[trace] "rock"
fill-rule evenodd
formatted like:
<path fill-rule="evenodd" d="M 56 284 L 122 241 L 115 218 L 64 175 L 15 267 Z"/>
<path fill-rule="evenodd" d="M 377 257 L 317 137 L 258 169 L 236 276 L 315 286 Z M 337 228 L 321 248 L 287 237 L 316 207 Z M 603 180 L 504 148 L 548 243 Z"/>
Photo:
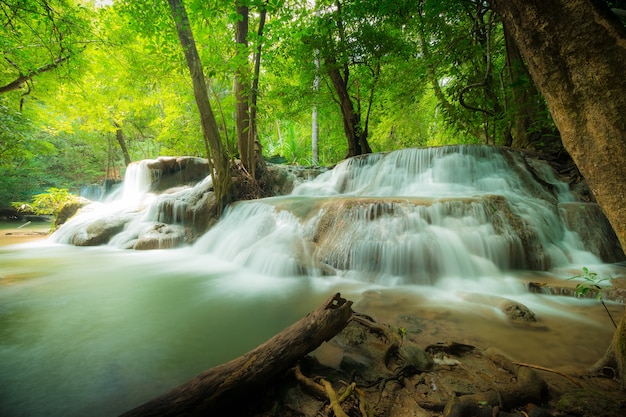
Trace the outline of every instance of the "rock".
<path fill-rule="evenodd" d="M 92 203 L 92 201 L 82 197 L 77 197 L 65 202 L 61 207 L 56 217 L 54 224 L 54 228 L 57 228 L 66 222 L 73 216 L 82 208 Z"/>
<path fill-rule="evenodd" d="M 112 217 L 99 219 L 90 224 L 86 229 L 78 231 L 71 239 L 71 243 L 76 246 L 96 246 L 108 243 L 112 237 L 123 230 L 128 220 L 128 216 L 121 215 Z"/>
<path fill-rule="evenodd" d="M 195 184 L 208 176 L 210 172 L 207 159 L 187 156 L 181 157 L 160 157 L 147 163 L 149 168 L 155 171 L 154 180 L 151 187 L 151 191 L 156 192 L 161 192 L 173 187 Z"/>
<path fill-rule="evenodd" d="M 147 230 L 139 234 L 137 242 L 133 245 L 133 249 L 140 250 L 163 249 L 175 248 L 185 242 L 185 229 L 179 226 L 160 223 L 152 226 Z"/>
<path fill-rule="evenodd" d="M 398 350 L 398 355 L 405 366 L 410 366 L 417 372 L 429 371 L 433 369 L 435 363 L 432 356 L 425 351 L 415 346 L 409 345 L 403 345 Z"/>
<path fill-rule="evenodd" d="M 586 250 L 601 258 L 602 262 L 613 263 L 624 261 L 626 258 L 617 237 L 610 224 L 599 205 L 594 203 L 586 203 L 574 202 L 572 203 L 561 203 L 559 206 L 561 210 L 562 216 L 568 228 L 578 234 L 584 244 Z"/>
<path fill-rule="evenodd" d="M 580 417 L 616 417 L 623 416 L 622 404 L 617 403 L 608 397 L 603 392 L 591 390 L 580 389 L 570 391 L 562 395 L 556 406 L 558 410 L 569 415 L 574 415 Z"/>

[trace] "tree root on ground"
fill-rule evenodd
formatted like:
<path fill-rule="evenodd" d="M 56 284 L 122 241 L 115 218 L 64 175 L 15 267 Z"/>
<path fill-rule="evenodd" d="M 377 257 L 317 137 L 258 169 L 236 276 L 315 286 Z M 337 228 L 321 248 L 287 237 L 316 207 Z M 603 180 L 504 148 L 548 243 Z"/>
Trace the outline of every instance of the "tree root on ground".
<path fill-rule="evenodd" d="M 310 392 L 318 399 L 329 402 L 327 409 L 332 411 L 336 417 L 348 417 L 348 414 L 343 410 L 342 405 L 350 396 L 354 396 L 362 417 L 369 417 L 368 410 L 368 406 L 365 399 L 365 395 L 364 391 L 358 388 L 354 382 L 348 385 L 343 392 L 339 395 L 330 382 L 323 378 L 319 378 L 319 383 L 303 374 L 299 362 L 293 369 L 294 374 L 298 382 L 306 391 Z"/>

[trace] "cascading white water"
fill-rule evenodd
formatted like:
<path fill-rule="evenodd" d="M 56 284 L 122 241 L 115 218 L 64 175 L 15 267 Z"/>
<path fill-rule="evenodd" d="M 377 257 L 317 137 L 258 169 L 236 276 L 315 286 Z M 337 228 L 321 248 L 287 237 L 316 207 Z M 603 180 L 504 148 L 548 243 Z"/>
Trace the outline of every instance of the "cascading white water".
<path fill-rule="evenodd" d="M 483 146 L 457 146 L 443 148 L 411 149 L 350 159 L 339 164 L 333 169 L 295 188 L 290 198 L 275 198 L 237 204 L 214 230 L 208 232 L 196 245 L 199 251 L 205 250 L 259 270 L 288 275 L 301 268 L 314 275 L 330 271 L 358 275 L 362 279 L 388 283 L 434 283 L 439 279 L 452 277 L 470 279 L 485 276 L 496 276 L 507 270 L 522 269 L 545 270 L 570 264 L 596 264 L 601 262 L 566 225 L 561 218 L 560 205 L 575 200 L 566 184 L 558 180 L 549 165 L 534 160 L 532 168 L 515 155 L 499 148 Z"/>
<path fill-rule="evenodd" d="M 138 242 L 142 238 L 156 242 L 156 248 L 169 248 L 178 246 L 183 240 L 185 226 L 193 227 L 196 222 L 195 213 L 206 211 L 203 198 L 212 185 L 210 175 L 192 187 L 182 186 L 159 195 L 152 191 L 153 184 L 160 179 L 161 171 L 153 168 L 156 160 L 145 160 L 128 165 L 122 188 L 105 202 L 95 202 L 84 208 L 51 236 L 52 241 L 83 246 L 106 244 L 121 248 L 144 248 Z M 149 243 L 149 248 L 155 248 L 154 243 Z"/>

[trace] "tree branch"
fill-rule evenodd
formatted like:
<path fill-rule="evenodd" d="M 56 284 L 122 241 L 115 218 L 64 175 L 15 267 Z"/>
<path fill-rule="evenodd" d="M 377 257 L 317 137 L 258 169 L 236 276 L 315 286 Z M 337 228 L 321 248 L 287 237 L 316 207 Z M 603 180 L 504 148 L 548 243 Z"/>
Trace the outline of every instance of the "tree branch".
<path fill-rule="evenodd" d="M 60 57 L 56 59 L 50 63 L 28 72 L 27 74 L 21 74 L 13 81 L 1 87 L 0 88 L 0 94 L 6 93 L 12 91 L 19 89 L 25 83 L 31 80 L 33 77 L 57 68 L 61 64 L 66 61 L 70 59 L 72 55 L 71 54 L 66 56 Z"/>

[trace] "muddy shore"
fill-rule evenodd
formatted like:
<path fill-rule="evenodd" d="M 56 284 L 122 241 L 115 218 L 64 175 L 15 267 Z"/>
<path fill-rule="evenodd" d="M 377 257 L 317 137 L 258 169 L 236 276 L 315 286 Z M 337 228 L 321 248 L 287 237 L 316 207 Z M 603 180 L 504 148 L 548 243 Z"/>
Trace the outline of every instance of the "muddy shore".
<path fill-rule="evenodd" d="M 0 246 L 12 245 L 30 242 L 44 239 L 48 237 L 50 230 L 50 223 L 41 223 L 33 226 L 31 225 L 20 229 L 18 224 L 13 227 L 4 225 L 0 230 Z"/>

